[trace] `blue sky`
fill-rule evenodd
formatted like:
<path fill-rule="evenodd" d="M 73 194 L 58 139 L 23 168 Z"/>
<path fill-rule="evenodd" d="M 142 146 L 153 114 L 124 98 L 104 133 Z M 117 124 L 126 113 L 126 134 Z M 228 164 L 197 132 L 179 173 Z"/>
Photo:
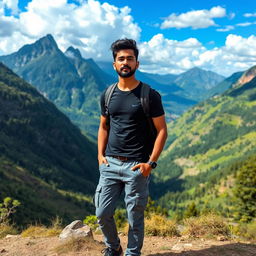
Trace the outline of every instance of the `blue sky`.
<path fill-rule="evenodd" d="M 53 35 L 59 47 L 63 51 L 71 45 L 79 49 L 84 57 L 99 60 L 112 61 L 109 46 L 115 40 L 122 37 L 128 37 L 137 40 L 140 51 L 140 71 L 163 74 L 169 73 L 178 74 L 196 66 L 204 69 L 213 71 L 223 75 L 228 76 L 237 71 L 245 70 L 256 64 L 256 1 L 252 0 L 192 0 L 160 0 L 156 1 L 150 0 L 105 0 L 29 0 L 0 0 L 0 56 L 16 51 L 25 44 L 32 43 L 49 33 Z"/>

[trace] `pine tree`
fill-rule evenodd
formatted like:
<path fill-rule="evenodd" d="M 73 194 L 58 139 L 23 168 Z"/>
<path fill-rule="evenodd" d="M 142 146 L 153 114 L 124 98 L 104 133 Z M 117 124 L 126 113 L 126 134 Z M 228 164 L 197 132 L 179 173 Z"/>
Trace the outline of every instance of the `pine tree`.
<path fill-rule="evenodd" d="M 241 221 L 246 222 L 250 221 L 251 220 L 256 217 L 256 158 L 255 156 L 250 158 L 241 166 L 240 167 L 238 173 L 237 172 L 236 183 L 234 189 L 234 193 L 235 197 L 237 200 L 237 204 L 236 215 Z"/>

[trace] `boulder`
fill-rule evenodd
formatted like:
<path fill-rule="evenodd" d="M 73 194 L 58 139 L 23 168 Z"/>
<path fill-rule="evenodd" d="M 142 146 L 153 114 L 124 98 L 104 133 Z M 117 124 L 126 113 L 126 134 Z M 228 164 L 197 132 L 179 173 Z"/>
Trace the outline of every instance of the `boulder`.
<path fill-rule="evenodd" d="M 64 228 L 59 236 L 60 239 L 63 240 L 73 238 L 80 238 L 89 237 L 93 238 L 92 230 L 91 229 L 88 225 L 84 225 L 81 220 L 78 220 L 74 221 L 70 224 Z"/>

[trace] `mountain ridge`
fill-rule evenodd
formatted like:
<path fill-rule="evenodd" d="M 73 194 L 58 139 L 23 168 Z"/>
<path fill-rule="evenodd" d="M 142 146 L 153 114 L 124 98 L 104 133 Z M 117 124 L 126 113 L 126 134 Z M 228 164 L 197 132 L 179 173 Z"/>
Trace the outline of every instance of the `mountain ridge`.
<path fill-rule="evenodd" d="M 112 83 L 113 79 L 108 75 L 101 71 L 92 59 L 83 59 L 78 49 L 68 48 L 66 54 L 59 50 L 56 43 L 51 35 L 47 35 L 34 43 L 23 47 L 17 52 L 7 56 L 0 57 L 1 61 L 24 79 L 35 86 L 40 92 L 55 104 L 77 125 L 82 129 L 85 134 L 92 136 L 96 139 L 96 134 L 98 125 L 99 113 L 99 99 L 101 92 L 105 89 L 107 85 Z M 45 45 L 49 46 L 49 51 L 41 51 L 41 45 Z M 68 56 L 72 51 L 73 55 L 68 57 Z M 34 55 L 33 59 L 27 57 Z M 25 58 L 27 61 L 23 62 Z"/>
<path fill-rule="evenodd" d="M 154 178 L 155 188 L 153 185 L 154 194 L 162 195 L 161 204 L 166 207 L 167 202 L 174 202 L 169 209 L 176 210 L 184 209 L 188 203 L 193 201 L 197 202 L 200 207 L 208 201 L 207 205 L 224 214 L 230 210 L 229 206 L 225 207 L 224 199 L 229 200 L 231 199 L 220 194 L 221 199 L 216 195 L 215 187 L 220 185 L 219 182 L 225 182 L 229 175 L 234 175 L 235 168 L 229 167 L 233 164 L 239 161 L 243 161 L 256 153 L 256 76 L 253 79 L 239 87 L 233 87 L 230 84 L 230 88 L 222 94 L 214 96 L 200 103 L 193 107 L 173 122 L 168 125 L 168 138 L 165 149 L 159 162 L 160 171 L 154 174 Z M 241 75 L 238 75 L 234 84 L 240 79 Z M 161 192 L 157 187 L 161 183 Z M 164 191 L 169 191 L 165 195 Z"/>
<path fill-rule="evenodd" d="M 85 200 L 78 200 L 78 194 L 82 193 L 89 196 L 93 195 L 99 175 L 97 159 L 96 145 L 91 142 L 84 136 L 80 132 L 63 113 L 58 110 L 53 103 L 46 99 L 32 86 L 20 78 L 7 67 L 0 63 L 0 124 L 1 128 L 0 133 L 0 181 L 1 200 L 8 195 L 20 201 L 24 210 L 17 217 L 18 223 L 23 224 L 33 221 L 39 221 L 45 223 L 58 214 L 67 221 L 75 217 L 80 217 L 87 213 L 91 213 L 94 210 L 92 204 Z"/>

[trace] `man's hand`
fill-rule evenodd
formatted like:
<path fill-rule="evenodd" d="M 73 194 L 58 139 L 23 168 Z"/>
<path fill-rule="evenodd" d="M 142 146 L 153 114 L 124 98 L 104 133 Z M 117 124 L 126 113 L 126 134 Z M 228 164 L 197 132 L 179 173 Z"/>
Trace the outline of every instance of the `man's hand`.
<path fill-rule="evenodd" d="M 99 165 L 104 164 L 107 166 L 109 166 L 109 164 L 105 156 L 101 155 L 99 156 L 98 157 L 98 161 Z"/>
<path fill-rule="evenodd" d="M 148 163 L 140 163 L 131 168 L 132 171 L 135 171 L 136 169 L 140 169 L 139 170 L 142 174 L 145 177 L 149 176 L 151 172 L 152 168 L 151 167 Z"/>

